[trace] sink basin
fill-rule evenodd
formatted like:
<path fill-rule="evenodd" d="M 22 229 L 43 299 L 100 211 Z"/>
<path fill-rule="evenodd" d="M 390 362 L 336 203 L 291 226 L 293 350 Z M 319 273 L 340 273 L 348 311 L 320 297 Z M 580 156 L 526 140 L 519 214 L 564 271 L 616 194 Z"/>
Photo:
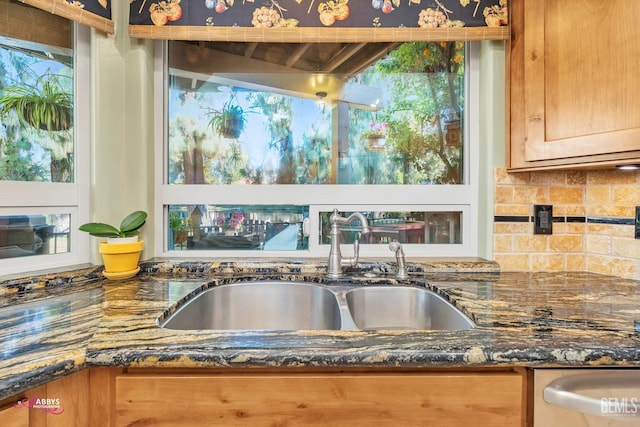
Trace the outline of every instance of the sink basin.
<path fill-rule="evenodd" d="M 167 329 L 190 330 L 368 330 L 461 330 L 475 327 L 474 323 L 453 305 L 432 291 L 420 287 L 385 285 L 375 285 L 356 287 L 349 285 L 325 285 L 310 283 L 275 280 L 244 282 L 217 286 L 206 290 L 190 298 L 172 314 L 159 320 L 159 326 Z"/>
<path fill-rule="evenodd" d="M 363 330 L 403 330 L 407 329 L 424 330 L 458 330 L 474 328 L 474 323 L 450 303 L 435 293 L 423 288 L 388 286 L 370 286 L 352 289 L 346 293 L 346 299 L 350 313 L 357 328 Z"/>
<path fill-rule="evenodd" d="M 159 323 L 161 327 L 172 329 L 193 330 L 333 330 L 341 328 L 341 319 L 340 308 L 335 294 L 327 288 L 307 283 L 273 281 L 271 282 L 248 282 L 218 286 L 207 290 L 197 295 L 172 315 Z"/>

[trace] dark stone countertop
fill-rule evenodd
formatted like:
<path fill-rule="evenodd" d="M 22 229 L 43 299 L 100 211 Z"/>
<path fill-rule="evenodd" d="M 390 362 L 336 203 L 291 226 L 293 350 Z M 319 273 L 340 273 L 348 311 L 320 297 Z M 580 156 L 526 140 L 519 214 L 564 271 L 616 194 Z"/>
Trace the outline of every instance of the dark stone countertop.
<path fill-rule="evenodd" d="M 98 267 L 0 282 L 0 399 L 88 366 L 199 368 L 250 367 L 286 368 L 293 367 L 362 367 L 367 368 L 422 367 L 478 367 L 507 366 L 554 367 L 636 366 L 640 364 L 640 336 L 637 331 L 640 314 L 640 282 L 590 273 L 499 273 L 494 263 L 479 261 L 410 263 L 411 280 L 398 282 L 391 273 L 393 266 L 384 262 L 367 264 L 349 274 L 353 282 L 363 286 L 381 284 L 425 286 L 447 299 L 475 321 L 477 328 L 458 331 L 241 331 L 182 331 L 159 328 L 156 319 L 189 294 L 208 287 L 237 281 L 275 279 L 335 284 L 324 277 L 322 263 L 281 261 L 229 262 L 177 262 L 157 260 L 143 264 L 142 272 L 133 278 L 121 281 L 104 281 Z"/>

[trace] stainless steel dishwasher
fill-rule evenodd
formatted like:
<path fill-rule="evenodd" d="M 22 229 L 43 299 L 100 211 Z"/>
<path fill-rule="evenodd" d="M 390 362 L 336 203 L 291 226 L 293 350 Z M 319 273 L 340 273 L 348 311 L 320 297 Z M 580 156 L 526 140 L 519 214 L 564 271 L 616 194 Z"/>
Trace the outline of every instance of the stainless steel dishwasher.
<path fill-rule="evenodd" d="M 640 426 L 640 369 L 536 369 L 534 376 L 534 427 L 599 427 L 604 426 L 619 427 Z"/>

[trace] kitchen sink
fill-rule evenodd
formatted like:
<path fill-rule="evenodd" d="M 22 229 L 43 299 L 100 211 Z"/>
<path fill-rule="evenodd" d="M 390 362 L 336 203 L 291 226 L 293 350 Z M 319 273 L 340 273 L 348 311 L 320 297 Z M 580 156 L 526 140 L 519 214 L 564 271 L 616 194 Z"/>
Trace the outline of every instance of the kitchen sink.
<path fill-rule="evenodd" d="M 474 323 L 453 305 L 435 293 L 426 289 L 414 287 L 382 286 L 369 286 L 352 289 L 346 293 L 346 299 L 350 313 L 357 328 L 363 330 L 377 330 L 381 329 L 394 330 L 412 329 L 417 330 L 454 330 L 469 329 L 474 327 Z"/>
<path fill-rule="evenodd" d="M 158 322 L 160 327 L 181 330 L 382 330 L 458 330 L 474 328 L 475 324 L 453 305 L 432 291 L 414 286 L 372 285 L 357 287 L 350 285 L 325 285 L 303 282 L 277 281 L 257 281 L 220 285 L 203 291 L 190 298 L 174 312 L 162 317 Z"/>
<path fill-rule="evenodd" d="M 248 282 L 218 286 L 207 290 L 197 295 L 164 321 L 160 323 L 161 327 L 172 329 L 255 330 L 329 330 L 341 328 L 340 308 L 335 294 L 328 289 L 320 286 L 305 283 L 273 281 L 274 282 Z"/>

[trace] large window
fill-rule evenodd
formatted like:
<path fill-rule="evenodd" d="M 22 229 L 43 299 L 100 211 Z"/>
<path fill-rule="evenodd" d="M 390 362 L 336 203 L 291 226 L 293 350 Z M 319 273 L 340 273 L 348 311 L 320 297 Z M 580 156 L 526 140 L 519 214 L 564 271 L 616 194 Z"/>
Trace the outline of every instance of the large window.
<path fill-rule="evenodd" d="M 165 240 L 158 254 L 215 256 L 231 250 L 235 252 L 321 255 L 328 250 L 327 218 L 335 207 L 345 215 L 359 210 L 367 217 L 373 233 L 361 237 L 356 224 L 343 228 L 342 242 L 347 244 L 359 239 L 363 244 L 363 255 L 388 255 L 388 242 L 399 239 L 408 255 L 476 255 L 475 241 L 477 184 L 471 155 L 474 150 L 474 114 L 469 102 L 475 57 L 472 47 L 460 42 L 367 43 L 363 44 L 200 43 L 170 42 L 160 50 L 158 89 L 167 93 L 159 135 L 164 135 L 164 164 L 159 191 L 161 195 Z"/>
<path fill-rule="evenodd" d="M 87 141 L 89 116 L 87 112 L 89 87 L 88 56 L 89 29 L 70 24 L 57 31 L 67 31 L 68 43 L 64 46 L 49 45 L 46 40 L 28 41 L 11 37 L 0 37 L 0 270 L 3 274 L 71 264 L 86 261 L 81 254 L 76 235 L 79 211 L 86 208 L 86 196 L 80 189 L 80 182 L 88 178 L 88 148 L 80 146 L 77 141 Z"/>

